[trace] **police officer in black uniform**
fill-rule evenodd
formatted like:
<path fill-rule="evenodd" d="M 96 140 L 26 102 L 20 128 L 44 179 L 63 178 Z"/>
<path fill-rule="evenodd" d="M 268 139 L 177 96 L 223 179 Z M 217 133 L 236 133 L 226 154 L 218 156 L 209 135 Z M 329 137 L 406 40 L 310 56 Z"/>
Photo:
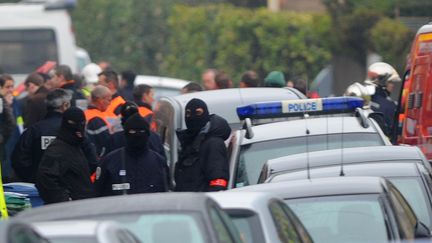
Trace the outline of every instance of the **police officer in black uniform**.
<path fill-rule="evenodd" d="M 160 155 L 166 160 L 166 157 L 163 145 L 160 137 L 157 133 L 150 130 L 150 132 L 148 144 L 150 149 L 156 152 Z M 129 117 L 139 112 L 138 105 L 130 101 L 126 101 L 126 103 L 121 106 L 121 123 L 123 127 L 124 124 Z M 111 135 L 111 146 L 112 150 L 124 147 L 126 143 L 125 138 L 123 131 L 118 131 Z M 145 119 L 150 122 L 146 116 Z"/>
<path fill-rule="evenodd" d="M 226 190 L 229 177 L 229 164 L 227 150 L 224 141 L 229 138 L 231 131 L 227 121 L 221 117 L 214 114 L 210 115 L 207 106 L 204 101 L 194 98 L 188 102 L 185 108 L 185 120 L 187 129 L 181 131 L 177 131 L 177 135 L 181 144 L 182 149 L 179 155 L 179 160 L 176 164 L 175 173 L 176 191 L 211 191 Z"/>
<path fill-rule="evenodd" d="M 152 150 L 148 148 L 149 129 L 149 125 L 147 121 L 137 113 L 133 114 L 124 124 L 124 134 L 126 142 L 126 146 L 113 151 L 104 157 L 101 161 L 101 165 L 96 171 L 96 192 L 98 196 L 103 196 L 128 194 L 159 192 L 164 192 L 168 190 L 168 168 L 164 158 Z"/>
<path fill-rule="evenodd" d="M 85 116 L 82 110 L 75 107 L 71 107 L 63 113 L 60 129 L 55 140 L 49 145 L 40 162 L 36 179 L 36 186 L 42 199 L 46 204 L 89 198 L 94 196 L 93 184 L 90 179 L 90 170 L 84 152 L 81 147 L 85 139 L 85 127 L 86 121 Z"/>
<path fill-rule="evenodd" d="M 15 147 L 12 156 L 12 166 L 17 177 L 18 176 L 17 180 L 31 183 L 35 183 L 36 175 L 38 166 L 43 155 L 48 146 L 56 137 L 60 127 L 62 118 L 62 113 L 70 107 L 71 98 L 72 98 L 70 93 L 63 89 L 56 89 L 48 93 L 46 100 L 47 110 L 47 114 L 44 119 L 27 128 L 20 137 L 19 141 Z M 86 139 L 81 145 L 90 164 L 94 172 L 97 166 L 96 153 L 96 147 Z"/>

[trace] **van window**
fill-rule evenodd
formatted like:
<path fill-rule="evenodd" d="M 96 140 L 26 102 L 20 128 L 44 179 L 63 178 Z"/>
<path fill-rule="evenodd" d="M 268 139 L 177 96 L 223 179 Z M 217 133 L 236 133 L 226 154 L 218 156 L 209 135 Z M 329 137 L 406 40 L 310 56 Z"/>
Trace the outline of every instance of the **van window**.
<path fill-rule="evenodd" d="M 54 31 L 51 29 L 23 29 L 19 30 L 0 30 L 0 56 L 2 57 L 0 60 L 0 68 L 9 73 L 21 74 L 25 74 L 33 72 L 38 67 L 49 60 L 58 62 L 58 52 L 56 42 L 56 37 Z"/>

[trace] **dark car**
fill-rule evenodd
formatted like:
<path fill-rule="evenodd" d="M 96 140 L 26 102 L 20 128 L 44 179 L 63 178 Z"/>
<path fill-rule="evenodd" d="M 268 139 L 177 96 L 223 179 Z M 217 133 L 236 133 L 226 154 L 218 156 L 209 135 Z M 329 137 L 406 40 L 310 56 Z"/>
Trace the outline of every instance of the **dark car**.
<path fill-rule="evenodd" d="M 268 161 L 264 167 L 260 178 L 260 182 L 273 182 L 311 178 L 332 177 L 340 176 L 341 172 L 346 176 L 378 176 L 387 178 L 391 181 L 407 200 L 420 220 L 432 229 L 432 181 L 430 165 L 422 153 L 417 147 L 401 146 L 381 146 L 379 147 L 349 148 L 341 150 L 339 149 L 309 153 L 283 157 Z"/>
<path fill-rule="evenodd" d="M 219 206 L 215 201 L 204 194 L 194 193 L 157 193 L 151 194 L 131 195 L 99 198 L 55 204 L 25 211 L 15 218 L 33 222 L 58 221 L 82 219 L 109 220 L 115 221 L 121 225 L 126 227 L 133 233 L 143 242 L 153 243 L 176 242 L 195 242 L 199 243 L 210 242 L 241 242 L 239 234 L 235 226 L 229 217 Z"/>
<path fill-rule="evenodd" d="M 283 199 L 296 214 L 311 235 L 314 242 L 381 242 L 398 241 L 402 239 L 409 239 L 430 237 L 429 229 L 419 221 L 409 205 L 393 184 L 384 178 L 372 177 L 333 177 L 308 180 L 301 180 L 285 182 L 263 184 L 239 188 L 232 191 L 260 191 L 273 192 Z"/>

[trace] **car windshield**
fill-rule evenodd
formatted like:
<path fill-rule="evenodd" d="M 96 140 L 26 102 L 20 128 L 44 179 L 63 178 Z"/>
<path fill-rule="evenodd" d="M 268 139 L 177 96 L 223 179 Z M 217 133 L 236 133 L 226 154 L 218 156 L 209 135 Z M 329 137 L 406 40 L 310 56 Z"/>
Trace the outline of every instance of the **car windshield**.
<path fill-rule="evenodd" d="M 410 177 L 389 177 L 390 181 L 394 184 L 408 202 L 417 216 L 421 222 L 425 224 L 429 227 L 431 227 L 431 217 L 430 212 L 426 203 L 429 201 L 426 194 L 424 187 L 420 178 Z"/>
<path fill-rule="evenodd" d="M 302 199 L 286 200 L 286 202 L 296 214 L 310 234 L 314 242 L 331 242 L 335 243 L 340 242 L 388 242 L 386 225 L 382 208 L 379 199 L 379 195 L 351 195 L 349 196 L 331 196 L 308 198 Z"/>
<path fill-rule="evenodd" d="M 87 236 L 89 237 L 72 236 L 68 237 L 62 236 L 64 237 L 53 237 L 49 238 L 49 242 L 52 243 L 78 243 L 76 242 L 83 243 L 93 243 L 98 242 L 96 238 Z"/>
<path fill-rule="evenodd" d="M 342 134 L 319 135 L 309 136 L 307 140 L 306 137 L 296 137 L 255 143 L 241 146 L 239 157 L 239 162 L 237 168 L 235 187 L 240 187 L 250 185 L 257 184 L 260 173 L 264 165 L 268 160 L 289 155 L 301 153 L 326 150 L 342 148 L 342 144 L 341 141 L 343 141 L 343 148 L 374 146 L 384 145 L 383 141 L 377 133 L 345 133 L 342 140 Z"/>
<path fill-rule="evenodd" d="M 141 242 L 151 243 L 166 242 L 177 242 L 200 243 L 206 242 L 203 231 L 203 225 L 198 214 L 192 213 L 148 213 L 146 214 L 140 213 L 128 214 L 104 215 L 91 218 L 101 220 L 113 220 L 129 229 L 133 233 L 136 235 Z"/>
<path fill-rule="evenodd" d="M 234 223 L 238 230 L 241 236 L 245 243 L 257 243 L 264 242 L 264 234 L 262 230 L 258 215 L 252 212 L 249 212 L 227 211 L 228 214 Z"/>

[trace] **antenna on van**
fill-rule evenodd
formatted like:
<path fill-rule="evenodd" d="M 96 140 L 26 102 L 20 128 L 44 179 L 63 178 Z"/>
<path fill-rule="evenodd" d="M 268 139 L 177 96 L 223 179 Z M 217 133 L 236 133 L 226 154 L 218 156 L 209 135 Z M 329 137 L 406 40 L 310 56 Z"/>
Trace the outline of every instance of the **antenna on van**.
<path fill-rule="evenodd" d="M 307 119 L 309 116 L 310 115 L 306 113 L 302 114 L 304 115 L 306 131 L 306 155 L 307 175 L 307 179 L 311 180 L 310 173 L 310 169 L 309 152 L 309 137 L 310 131 L 308 127 Z"/>
<path fill-rule="evenodd" d="M 344 160 L 343 156 L 344 142 L 344 116 L 341 116 L 342 120 L 342 124 L 340 125 L 342 125 L 341 140 L 341 165 L 340 176 L 345 176 L 344 169 Z"/>

